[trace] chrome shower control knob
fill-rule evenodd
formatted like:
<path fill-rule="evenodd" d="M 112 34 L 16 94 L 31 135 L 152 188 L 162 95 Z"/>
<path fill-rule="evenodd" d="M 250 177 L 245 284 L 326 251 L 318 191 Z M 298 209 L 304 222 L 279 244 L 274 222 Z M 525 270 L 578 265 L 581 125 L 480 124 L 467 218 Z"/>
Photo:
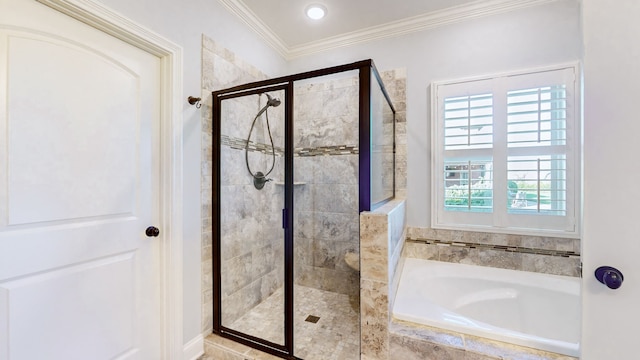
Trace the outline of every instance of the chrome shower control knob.
<path fill-rule="evenodd" d="M 602 266 L 597 268 L 595 272 L 595 276 L 598 281 L 604 284 L 611 289 L 617 289 L 621 286 L 624 279 L 623 275 L 618 269 L 608 266 Z"/>
<path fill-rule="evenodd" d="M 146 236 L 151 237 L 156 237 L 158 236 L 160 232 L 158 228 L 153 226 L 149 226 L 146 230 L 145 232 Z"/>

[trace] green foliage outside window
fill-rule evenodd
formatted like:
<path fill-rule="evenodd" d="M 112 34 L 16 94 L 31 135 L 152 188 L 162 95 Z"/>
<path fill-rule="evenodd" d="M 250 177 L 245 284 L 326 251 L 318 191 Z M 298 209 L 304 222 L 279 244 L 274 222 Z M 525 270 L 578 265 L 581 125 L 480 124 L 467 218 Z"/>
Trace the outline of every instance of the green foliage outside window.
<path fill-rule="evenodd" d="M 486 182 L 481 178 L 472 184 L 470 189 L 468 184 L 464 185 L 454 185 L 446 187 L 445 196 L 445 206 L 458 207 L 476 207 L 489 208 L 492 206 L 493 198 L 493 191 L 491 182 Z M 468 193 L 471 189 L 471 194 Z"/>

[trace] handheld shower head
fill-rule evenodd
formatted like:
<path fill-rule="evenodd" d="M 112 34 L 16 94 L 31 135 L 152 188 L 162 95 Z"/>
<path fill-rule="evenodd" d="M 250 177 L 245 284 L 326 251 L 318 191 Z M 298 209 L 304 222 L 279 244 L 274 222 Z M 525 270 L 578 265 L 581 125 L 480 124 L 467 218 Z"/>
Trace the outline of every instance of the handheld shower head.
<path fill-rule="evenodd" d="M 266 94 L 267 98 L 268 98 L 267 105 L 269 106 L 276 107 L 280 105 L 281 104 L 281 100 L 278 98 L 273 98 L 268 94 Z"/>
<path fill-rule="evenodd" d="M 256 118 L 257 118 L 265 112 L 270 107 L 276 107 L 280 105 L 282 101 L 278 98 L 273 98 L 268 94 L 266 94 L 267 98 L 267 102 L 261 110 L 257 113 Z"/>
<path fill-rule="evenodd" d="M 276 107 L 281 104 L 281 100 L 278 98 L 273 98 L 268 94 L 266 94 L 267 98 L 267 102 L 258 112 L 254 118 L 246 141 L 245 152 L 245 162 L 249 173 L 254 179 L 254 187 L 259 190 L 263 188 L 265 183 L 272 180 L 265 177 L 271 173 L 274 168 L 275 162 L 275 148 L 269 123 L 268 110 L 269 107 Z M 251 135 L 257 120 L 264 113 L 266 112 L 265 119 L 267 130 L 271 144 L 272 162 L 270 170 L 265 174 L 259 171 L 255 173 L 253 173 L 249 165 L 248 154 L 249 148 L 249 144 L 251 141 Z"/>

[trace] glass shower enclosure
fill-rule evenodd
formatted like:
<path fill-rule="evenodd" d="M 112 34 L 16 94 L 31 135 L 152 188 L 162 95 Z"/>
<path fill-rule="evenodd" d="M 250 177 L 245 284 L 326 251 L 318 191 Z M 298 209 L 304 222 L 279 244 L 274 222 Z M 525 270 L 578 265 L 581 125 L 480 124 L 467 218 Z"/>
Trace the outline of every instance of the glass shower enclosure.
<path fill-rule="evenodd" d="M 369 211 L 393 198 L 395 194 L 395 111 L 372 60 L 364 61 L 246 84 L 213 92 L 213 198 L 214 228 L 213 251 L 213 295 L 214 333 L 286 359 L 357 359 L 360 353 L 359 278 L 359 212 Z"/>

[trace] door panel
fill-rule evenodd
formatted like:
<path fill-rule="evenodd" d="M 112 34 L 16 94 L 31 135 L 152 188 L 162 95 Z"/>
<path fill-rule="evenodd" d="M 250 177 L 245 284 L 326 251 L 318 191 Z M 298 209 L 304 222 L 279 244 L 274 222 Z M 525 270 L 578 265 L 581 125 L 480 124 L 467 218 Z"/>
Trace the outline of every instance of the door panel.
<path fill-rule="evenodd" d="M 134 214 L 139 179 L 136 173 L 136 146 L 138 123 L 137 110 L 139 79 L 125 68 L 96 53 L 82 49 L 68 42 L 42 37 L 8 34 L 8 105 L 7 109 L 8 143 L 8 161 L 9 225 L 122 214 Z M 64 117 L 59 121 L 51 121 L 56 116 Z M 70 79 L 76 79 L 72 85 L 67 85 Z M 76 186 L 79 184 L 92 184 L 92 186 Z"/>
<path fill-rule="evenodd" d="M 160 328 L 159 243 L 163 237 L 149 238 L 145 236 L 146 226 L 159 225 L 158 137 L 160 63 L 158 58 L 33 1 L 17 0 L 0 0 L 0 53 L 8 55 L 0 58 L 0 86 L 0 145 L 0 220 L 0 324 L 0 360 L 44 358 L 53 359 L 160 359 Z"/>
<path fill-rule="evenodd" d="M 60 358 L 71 359 L 80 357 L 91 358 L 95 353 L 108 355 L 109 358 L 134 350 L 135 341 L 131 318 L 135 314 L 133 272 L 135 265 L 135 253 L 127 253 L 43 273 L 38 273 L 3 283 L 0 292 L 3 302 L 10 305 L 10 311 L 0 310 L 0 321 L 10 324 L 11 335 L 17 340 L 11 342 L 12 356 L 17 359 L 31 359 L 48 358 L 48 354 L 56 354 Z M 38 318 L 37 333 L 55 332 L 59 334 L 55 337 L 34 337 L 33 323 L 22 321 L 27 318 Z M 94 324 L 101 324 L 97 328 Z"/>

